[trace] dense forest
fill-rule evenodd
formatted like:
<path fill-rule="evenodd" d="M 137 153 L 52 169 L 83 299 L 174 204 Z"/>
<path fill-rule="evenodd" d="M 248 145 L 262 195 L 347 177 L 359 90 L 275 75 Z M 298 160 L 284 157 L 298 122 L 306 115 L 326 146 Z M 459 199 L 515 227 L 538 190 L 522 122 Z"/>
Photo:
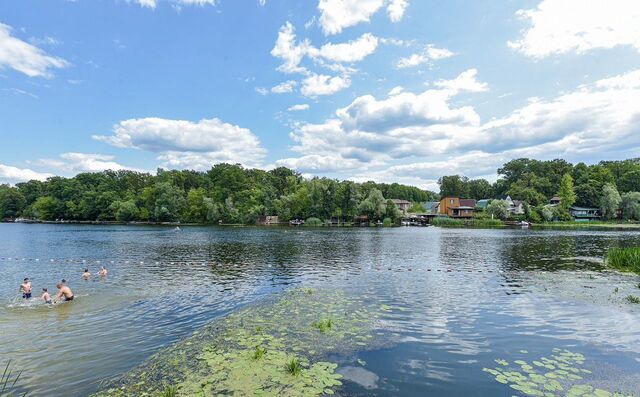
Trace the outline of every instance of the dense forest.
<path fill-rule="evenodd" d="M 523 158 L 510 161 L 497 170 L 498 178 L 493 184 L 483 179 L 470 179 L 455 174 L 439 178 L 440 194 L 401 184 L 359 183 L 323 178 L 305 179 L 295 171 L 282 167 L 267 171 L 228 164 L 217 164 L 206 172 L 167 170 L 159 169 L 155 175 L 130 171 L 109 171 L 79 174 L 73 178 L 53 177 L 43 181 L 29 181 L 12 186 L 0 185 L 0 219 L 23 217 L 43 220 L 136 221 L 212 223 L 254 223 L 261 215 L 278 215 L 281 221 L 314 218 L 325 220 L 332 218 L 351 220 L 354 216 L 365 215 L 374 220 L 387 218 L 397 220 L 401 213 L 388 199 L 403 199 L 415 203 L 410 210 L 417 212 L 424 210 L 420 203 L 448 196 L 479 199 L 510 197 L 527 203 L 527 218 L 535 221 L 545 218 L 544 207 L 552 196 L 562 195 L 565 213 L 555 214 L 566 218 L 566 205 L 602 208 L 604 216 L 615 214 L 618 208 L 624 208 L 628 218 L 640 219 L 640 163 L 640 159 L 605 161 L 591 165 L 570 163 L 560 159 L 545 161 Z"/>
<path fill-rule="evenodd" d="M 413 187 L 397 184 L 359 183 L 323 178 L 304 179 L 299 173 L 283 167 L 268 171 L 244 168 L 240 165 L 218 164 L 206 172 L 167 170 L 159 169 L 155 175 L 130 171 L 107 171 L 96 173 L 83 173 L 71 178 L 53 177 L 43 181 L 30 181 L 12 186 L 0 185 L 0 219 L 23 217 L 44 220 L 136 221 L 212 223 L 236 223 L 253 224 L 261 215 L 278 215 L 281 220 L 317 218 L 321 219 L 340 218 L 350 220 L 357 215 L 368 215 L 370 219 L 400 218 L 399 210 L 387 199 L 402 199 L 421 203 L 435 198 L 436 194 Z"/>

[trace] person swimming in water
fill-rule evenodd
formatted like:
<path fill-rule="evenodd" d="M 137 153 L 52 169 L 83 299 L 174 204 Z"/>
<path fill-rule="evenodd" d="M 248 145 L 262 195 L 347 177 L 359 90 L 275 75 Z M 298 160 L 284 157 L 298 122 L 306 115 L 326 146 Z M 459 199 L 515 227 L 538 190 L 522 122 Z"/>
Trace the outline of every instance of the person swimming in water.
<path fill-rule="evenodd" d="M 106 266 L 101 266 L 101 268 L 98 273 L 99 276 L 103 277 L 107 276 L 108 272 L 108 270 L 104 267 Z"/>
<path fill-rule="evenodd" d="M 56 294 L 55 302 L 57 303 L 60 299 L 60 298 L 64 297 L 64 301 L 71 301 L 74 299 L 74 295 L 70 288 L 68 286 L 61 283 L 56 283 L 56 287 L 59 291 L 57 295 Z"/>
<path fill-rule="evenodd" d="M 52 304 L 51 296 L 50 295 L 47 288 L 44 288 L 42 289 L 43 293 L 41 297 L 45 302 L 47 304 Z"/>
<path fill-rule="evenodd" d="M 89 279 L 91 275 L 88 269 L 86 268 L 85 268 L 83 273 L 82 276 L 85 280 Z"/>
<path fill-rule="evenodd" d="M 22 294 L 23 299 L 30 299 L 32 296 L 32 284 L 29 278 L 24 278 L 23 282 L 20 286 L 19 290 Z"/>

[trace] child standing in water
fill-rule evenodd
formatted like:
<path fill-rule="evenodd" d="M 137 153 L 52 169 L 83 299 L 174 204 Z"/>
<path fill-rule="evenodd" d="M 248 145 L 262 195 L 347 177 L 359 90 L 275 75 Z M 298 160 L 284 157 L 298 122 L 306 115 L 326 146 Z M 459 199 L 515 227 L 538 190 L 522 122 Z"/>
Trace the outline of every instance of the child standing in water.
<path fill-rule="evenodd" d="M 52 304 L 51 296 L 50 295 L 47 288 L 44 288 L 42 289 L 43 293 L 41 297 L 45 302 L 47 304 Z"/>
<path fill-rule="evenodd" d="M 84 269 L 84 271 L 82 275 L 82 276 L 85 280 L 89 279 L 91 275 L 88 269 Z"/>
<path fill-rule="evenodd" d="M 22 293 L 22 297 L 25 299 L 30 299 L 32 296 L 32 284 L 29 278 L 24 278 L 23 282 L 20 286 L 19 292 L 20 291 Z"/>

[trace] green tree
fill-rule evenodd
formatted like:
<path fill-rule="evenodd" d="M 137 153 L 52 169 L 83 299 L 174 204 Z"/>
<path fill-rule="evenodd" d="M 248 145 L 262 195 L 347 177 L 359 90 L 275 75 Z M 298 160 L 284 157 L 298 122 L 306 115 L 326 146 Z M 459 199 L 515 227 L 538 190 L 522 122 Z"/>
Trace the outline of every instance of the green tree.
<path fill-rule="evenodd" d="M 5 185 L 0 185 L 0 220 L 7 218 L 15 218 L 25 209 L 26 201 L 22 193 L 18 189 Z"/>
<path fill-rule="evenodd" d="M 138 219 L 139 214 L 139 210 L 136 204 L 135 200 L 129 200 L 122 202 L 118 202 L 117 208 L 115 211 L 115 217 L 117 221 L 124 222 L 128 222 L 133 221 Z"/>
<path fill-rule="evenodd" d="M 487 207 L 487 211 L 489 215 L 493 216 L 495 218 L 503 220 L 508 218 L 510 213 L 509 210 L 509 204 L 504 200 L 492 200 Z"/>
<path fill-rule="evenodd" d="M 623 214 L 624 219 L 631 220 L 640 220 L 640 192 L 626 192 L 621 197 L 621 203 Z"/>
<path fill-rule="evenodd" d="M 600 203 L 600 207 L 601 213 L 603 218 L 607 220 L 615 219 L 617 216 L 617 210 L 619 209 L 621 202 L 621 198 L 614 184 L 610 183 L 606 183 L 603 187 Z"/>
<path fill-rule="evenodd" d="M 37 198 L 32 206 L 32 210 L 37 219 L 44 220 L 48 221 L 57 219 L 59 203 L 56 199 L 50 196 L 44 196 Z"/>
<path fill-rule="evenodd" d="M 389 199 L 389 200 L 386 201 L 385 208 L 384 218 L 386 218 L 391 219 L 394 223 L 399 221 L 402 217 L 402 213 L 400 210 L 393 201 Z"/>
<path fill-rule="evenodd" d="M 477 179 L 468 181 L 468 197 L 478 200 L 484 199 L 488 199 L 494 197 L 494 191 L 493 187 L 487 180 L 483 179 Z"/>
<path fill-rule="evenodd" d="M 440 186 L 440 197 L 461 197 L 465 198 L 469 196 L 469 192 L 468 177 L 462 177 L 459 175 L 451 175 L 439 178 L 438 183 Z"/>
<path fill-rule="evenodd" d="M 573 179 L 570 174 L 566 173 L 562 178 L 560 183 L 560 187 L 557 194 L 561 200 L 558 208 L 561 220 L 570 220 L 569 208 L 575 203 L 576 199 L 576 194 L 574 190 L 573 183 Z"/>
<path fill-rule="evenodd" d="M 411 205 L 407 210 L 407 212 L 412 213 L 424 213 L 426 210 L 423 204 L 421 203 L 415 202 L 411 204 Z"/>
<path fill-rule="evenodd" d="M 386 210 L 386 202 L 380 190 L 374 188 L 368 195 L 359 205 L 358 209 L 360 214 L 368 216 L 370 220 L 380 220 L 385 212 Z"/>
<path fill-rule="evenodd" d="M 184 197 L 184 192 L 179 188 L 170 184 L 169 182 L 160 182 L 155 184 L 153 189 L 154 205 L 153 218 L 157 221 L 162 222 L 175 221 L 179 221 L 182 213 L 186 206 L 186 200 Z"/>

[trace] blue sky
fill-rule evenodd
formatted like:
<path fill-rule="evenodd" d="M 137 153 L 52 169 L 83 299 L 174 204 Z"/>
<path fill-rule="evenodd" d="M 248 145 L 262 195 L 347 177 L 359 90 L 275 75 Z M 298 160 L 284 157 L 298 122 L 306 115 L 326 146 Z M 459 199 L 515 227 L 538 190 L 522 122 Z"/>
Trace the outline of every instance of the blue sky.
<path fill-rule="evenodd" d="M 457 173 L 494 180 L 496 167 L 516 157 L 557 158 L 587 162 L 638 157 L 640 133 L 640 1 L 553 0 L 509 1 L 326 0 L 99 0 L 18 0 L 0 2 L 0 182 L 11 183 L 54 175 L 123 168 L 152 171 L 158 167 L 205 170 L 221 160 L 266 169 L 281 165 L 298 169 L 301 173 L 359 180 L 397 181 L 434 189 L 439 175 Z"/>

